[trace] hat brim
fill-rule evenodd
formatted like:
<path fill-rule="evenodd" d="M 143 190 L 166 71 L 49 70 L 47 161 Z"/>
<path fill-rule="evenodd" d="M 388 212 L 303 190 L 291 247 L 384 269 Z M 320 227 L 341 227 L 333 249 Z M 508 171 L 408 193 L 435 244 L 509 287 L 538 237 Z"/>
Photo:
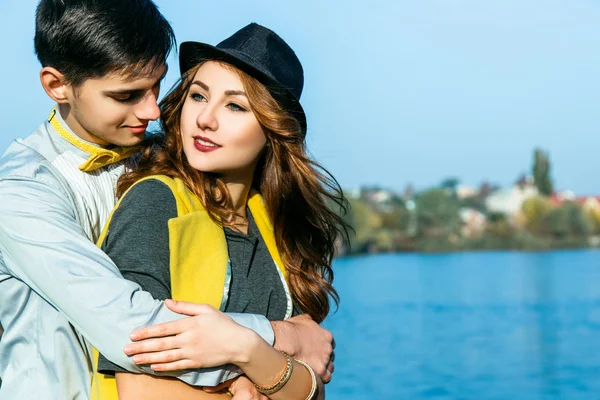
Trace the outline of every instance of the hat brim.
<path fill-rule="evenodd" d="M 306 135 L 307 124 L 305 113 L 299 101 L 290 90 L 281 84 L 255 61 L 244 53 L 233 50 L 220 49 L 211 45 L 199 42 L 183 42 L 180 46 L 179 57 L 180 71 L 182 75 L 203 61 L 221 61 L 230 64 L 255 78 L 264 85 L 277 102 L 297 119 L 301 127 L 302 134 Z"/>

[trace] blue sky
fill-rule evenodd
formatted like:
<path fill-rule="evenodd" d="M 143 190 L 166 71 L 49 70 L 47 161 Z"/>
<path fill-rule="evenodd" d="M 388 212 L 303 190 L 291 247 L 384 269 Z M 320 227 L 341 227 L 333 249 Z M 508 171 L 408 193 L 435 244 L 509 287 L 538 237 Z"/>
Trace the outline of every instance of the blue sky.
<path fill-rule="evenodd" d="M 464 183 L 477 185 L 485 179 L 506 186 L 530 168 L 533 148 L 538 145 L 550 152 L 556 186 L 560 189 L 570 188 L 581 194 L 600 194 L 600 134 L 600 3 L 596 0 L 434 0 L 402 1 L 308 0 L 288 2 L 270 0 L 214 2 L 195 0 L 158 0 L 162 13 L 172 22 L 179 41 L 196 40 L 215 44 L 252 20 L 275 30 L 295 49 L 305 68 L 305 88 L 302 99 L 309 120 L 308 143 L 313 156 L 331 171 L 346 189 L 369 183 L 400 190 L 411 181 L 418 189 L 437 184 L 447 176 L 456 176 Z M 32 41 L 36 0 L 1 0 L 0 33 L 3 47 L 1 108 L 5 111 L 0 138 L 0 150 L 4 150 L 13 138 L 25 136 L 45 118 L 52 105 L 40 87 L 38 79 L 39 66 L 33 52 Z M 178 78 L 177 64 L 172 61 L 165 89 Z"/>

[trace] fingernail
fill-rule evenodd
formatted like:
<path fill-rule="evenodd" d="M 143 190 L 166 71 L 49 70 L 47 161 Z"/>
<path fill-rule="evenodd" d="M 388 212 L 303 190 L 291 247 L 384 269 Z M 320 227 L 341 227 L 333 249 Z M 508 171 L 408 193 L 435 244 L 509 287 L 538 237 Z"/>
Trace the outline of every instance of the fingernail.
<path fill-rule="evenodd" d="M 162 368 L 162 366 L 160 365 L 151 365 L 151 369 L 155 371 L 160 371 Z"/>
<path fill-rule="evenodd" d="M 138 355 L 137 355 L 132 358 L 132 359 L 134 363 L 139 364 L 137 363 L 142 363 L 143 359 L 143 357 Z"/>
<path fill-rule="evenodd" d="M 124 347 L 124 350 L 125 354 L 129 355 L 130 354 L 133 352 L 133 346 L 129 345 L 128 345 Z"/>
<path fill-rule="evenodd" d="M 130 334 L 131 341 L 132 340 L 138 340 L 140 337 L 141 336 L 137 333 L 134 333 Z"/>

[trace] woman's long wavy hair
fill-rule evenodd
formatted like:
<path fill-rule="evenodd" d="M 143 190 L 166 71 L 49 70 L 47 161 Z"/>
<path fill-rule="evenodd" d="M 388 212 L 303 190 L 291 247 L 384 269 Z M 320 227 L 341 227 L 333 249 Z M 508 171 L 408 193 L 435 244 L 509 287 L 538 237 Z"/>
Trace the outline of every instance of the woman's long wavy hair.
<path fill-rule="evenodd" d="M 265 87 L 254 78 L 228 64 L 220 63 L 224 67 L 234 71 L 241 79 L 251 107 L 267 138 L 267 144 L 258 162 L 252 185 L 262 196 L 273 225 L 277 246 L 289 275 L 289 282 L 293 299 L 302 311 L 307 313 L 317 322 L 323 321 L 330 311 L 330 297 L 339 305 L 339 297 L 332 285 L 333 279 L 332 261 L 335 253 L 336 239 L 347 238 L 349 228 L 333 207 L 345 214 L 348 204 L 338 183 L 331 174 L 307 155 L 304 138 L 299 122 L 282 108 Z M 146 142 L 140 155 L 131 171 L 124 174 L 118 182 L 117 193 L 119 197 L 138 180 L 146 176 L 160 174 L 181 179 L 194 194 L 198 196 L 214 220 L 225 226 L 233 226 L 238 219 L 226 186 L 217 174 L 200 172 L 189 165 L 185 156 L 180 131 L 180 122 L 182 107 L 188 95 L 192 80 L 200 65 L 183 75 L 181 80 L 160 103 L 162 134 L 153 135 Z"/>

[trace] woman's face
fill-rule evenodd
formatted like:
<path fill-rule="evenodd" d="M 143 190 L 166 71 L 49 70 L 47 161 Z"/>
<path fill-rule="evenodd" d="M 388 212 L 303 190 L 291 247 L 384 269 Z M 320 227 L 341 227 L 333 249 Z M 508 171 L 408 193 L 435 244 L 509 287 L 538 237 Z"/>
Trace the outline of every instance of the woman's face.
<path fill-rule="evenodd" d="M 242 83 L 236 73 L 215 62 L 206 62 L 198 70 L 193 79 L 182 109 L 180 125 L 184 152 L 190 165 L 199 171 L 223 174 L 224 180 L 252 179 L 257 160 L 266 144 L 266 137 L 251 108 Z"/>

